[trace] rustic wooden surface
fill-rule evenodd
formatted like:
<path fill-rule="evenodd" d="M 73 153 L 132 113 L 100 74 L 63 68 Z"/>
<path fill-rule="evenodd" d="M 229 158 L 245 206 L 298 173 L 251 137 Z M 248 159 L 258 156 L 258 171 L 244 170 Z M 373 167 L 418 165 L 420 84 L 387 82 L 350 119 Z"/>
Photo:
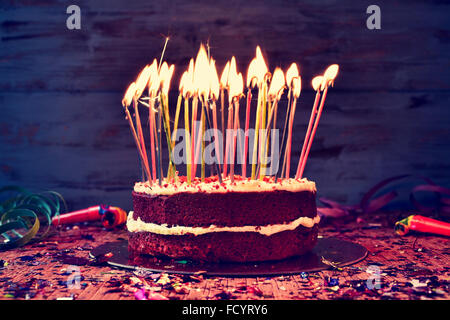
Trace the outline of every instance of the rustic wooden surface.
<path fill-rule="evenodd" d="M 372 2 L 344 0 L 312 1 L 239 0 L 229 1 L 121 1 L 117 0 L 77 1 L 82 13 L 81 30 L 66 29 L 66 8 L 71 2 L 57 0 L 7 1 L 0 2 L 0 184 L 16 184 L 36 190 L 53 189 L 65 195 L 72 210 L 102 202 L 131 209 L 129 191 L 139 175 L 137 154 L 120 103 L 123 92 L 145 64 L 160 56 L 164 35 L 171 37 L 165 56 L 168 62 L 176 64 L 175 83 L 202 42 L 209 40 L 219 70 L 233 54 L 237 57 L 239 70 L 245 71 L 257 44 L 261 45 L 272 71 L 277 65 L 286 68 L 292 60 L 299 63 L 304 82 L 304 88 L 297 110 L 293 148 L 293 171 L 296 165 L 313 98 L 308 82 L 333 62 L 342 65 L 339 77 L 328 96 L 326 106 L 306 170 L 306 176 L 316 181 L 322 196 L 350 204 L 355 203 L 370 186 L 386 177 L 406 173 L 421 174 L 444 186 L 449 184 L 450 116 L 450 81 L 449 64 L 450 26 L 448 17 L 449 1 L 377 1 L 382 13 L 382 29 L 373 31 L 366 29 L 366 8 Z"/>
<path fill-rule="evenodd" d="M 89 250 L 105 242 L 123 239 L 127 237 L 124 229 L 107 231 L 98 226 L 84 226 L 66 228 L 58 231 L 51 237 L 42 242 L 28 245 L 22 248 L 0 253 L 0 299 L 135 299 L 135 292 L 143 288 L 155 298 L 184 299 L 450 299 L 450 243 L 448 238 L 428 235 L 412 235 L 401 237 L 394 235 L 392 224 L 401 214 L 389 213 L 361 217 L 356 221 L 331 221 L 321 228 L 320 234 L 327 237 L 332 236 L 364 245 L 370 252 L 368 257 L 360 263 L 337 270 L 333 269 L 309 274 L 304 278 L 300 275 L 273 277 L 239 278 L 225 278 L 219 277 L 205 278 L 200 275 L 193 277 L 185 277 L 170 275 L 167 279 L 166 274 L 134 272 L 101 265 L 93 265 L 89 258 Z M 381 274 L 381 288 L 370 290 L 366 288 L 366 280 L 372 275 L 367 272 L 370 265 L 379 267 Z M 68 289 L 67 284 L 70 269 L 77 265 L 82 276 L 80 289 Z"/>

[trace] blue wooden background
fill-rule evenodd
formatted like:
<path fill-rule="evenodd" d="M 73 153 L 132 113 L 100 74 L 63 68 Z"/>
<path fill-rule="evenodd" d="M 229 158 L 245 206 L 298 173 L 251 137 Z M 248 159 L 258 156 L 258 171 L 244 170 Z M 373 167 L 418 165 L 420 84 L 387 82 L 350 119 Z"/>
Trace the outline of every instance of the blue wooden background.
<path fill-rule="evenodd" d="M 200 43 L 209 40 L 211 51 L 220 69 L 233 54 L 237 57 L 239 71 L 245 71 L 257 44 L 261 46 L 272 71 L 277 65 L 285 68 L 293 61 L 299 63 L 305 86 L 331 63 L 340 63 L 341 71 L 328 96 L 324 114 L 311 153 L 305 175 L 317 182 L 320 195 L 351 204 L 359 200 L 364 191 L 383 178 L 404 173 L 424 174 L 445 186 L 450 185 L 450 67 L 450 1 L 375 1 L 381 8 L 381 30 L 368 30 L 366 9 L 373 1 L 328 0 L 282 1 L 229 0 L 225 1 L 130 1 L 108 0 L 85 1 L 39 0 L 2 0 L 0 4 L 0 185 L 15 184 L 36 190 L 51 189 L 61 192 L 67 199 L 72 209 L 103 203 L 131 208 L 130 192 L 134 181 L 139 178 L 138 158 L 120 103 L 124 91 L 143 66 L 160 56 L 165 34 L 171 37 L 165 58 L 176 65 L 175 83 L 191 57 L 196 54 Z M 311 88 L 304 88 L 297 110 L 293 156 L 295 167 L 314 96 Z M 72 4 L 80 5 L 82 15 L 81 30 L 68 30 L 66 8 Z"/>

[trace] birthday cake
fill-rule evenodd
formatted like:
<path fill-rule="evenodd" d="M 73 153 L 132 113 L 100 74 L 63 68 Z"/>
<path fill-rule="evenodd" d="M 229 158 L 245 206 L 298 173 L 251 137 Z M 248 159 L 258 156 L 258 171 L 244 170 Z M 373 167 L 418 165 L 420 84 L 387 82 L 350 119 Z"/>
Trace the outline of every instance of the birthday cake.
<path fill-rule="evenodd" d="M 336 64 L 330 65 L 323 74 L 314 78 L 311 83 L 316 94 L 295 177 L 291 177 L 291 155 L 296 107 L 301 91 L 301 79 L 297 63 L 292 63 L 286 73 L 278 67 L 271 74 L 258 45 L 255 58 L 249 63 L 246 85 L 248 93 L 244 94 L 244 76 L 238 71 L 235 56 L 227 62 L 219 79 L 215 62 L 202 44 L 195 60 L 191 58 L 188 68 L 179 79 L 179 92 L 175 109 L 169 109 L 169 89 L 175 66 L 155 59 L 141 71 L 135 81 L 130 84 L 123 97 L 122 104 L 138 153 L 142 170 L 142 182 L 137 182 L 132 193 L 133 209 L 128 215 L 129 250 L 132 255 L 164 256 L 179 259 L 186 258 L 194 260 L 243 262 L 277 260 L 304 254 L 313 248 L 317 241 L 319 217 L 315 205 L 316 184 L 302 177 L 329 87 L 333 85 L 339 68 Z M 281 142 L 276 134 L 278 129 L 277 117 L 278 107 L 285 89 L 287 89 L 287 105 Z M 145 140 L 143 124 L 147 124 L 150 138 Z M 244 111 L 239 105 L 244 96 L 246 102 Z M 145 106 L 142 121 L 139 106 Z M 162 157 L 163 150 L 168 152 L 168 158 Z M 257 99 L 252 99 L 253 91 L 257 91 Z M 179 167 L 187 176 L 179 176 Z M 250 127 L 251 120 L 255 120 L 254 129 Z M 168 166 L 162 159 L 169 159 Z"/>
<path fill-rule="evenodd" d="M 204 182 L 196 181 L 189 185 L 182 179 L 177 183 L 150 186 L 146 183 L 136 183 L 132 194 L 134 211 L 130 212 L 127 223 L 129 234 L 129 249 L 133 253 L 208 261 L 232 261 L 236 262 L 277 260 L 303 254 L 313 248 L 317 240 L 319 217 L 316 211 L 315 197 L 316 193 L 315 183 L 307 180 L 285 179 L 276 184 L 268 179 L 264 181 L 241 179 L 232 183 L 227 178 L 221 183 L 212 177 Z"/>

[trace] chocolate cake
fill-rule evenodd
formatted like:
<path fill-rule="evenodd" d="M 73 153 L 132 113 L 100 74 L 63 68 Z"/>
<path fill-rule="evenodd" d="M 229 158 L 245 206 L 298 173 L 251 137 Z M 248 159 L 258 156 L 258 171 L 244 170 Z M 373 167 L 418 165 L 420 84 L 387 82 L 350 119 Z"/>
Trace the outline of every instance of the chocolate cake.
<path fill-rule="evenodd" d="M 315 183 L 302 178 L 329 88 L 333 85 L 339 69 L 337 64 L 330 65 L 323 74 L 313 78 L 311 84 L 316 93 L 307 130 L 299 156 L 295 178 L 290 178 L 294 119 L 297 102 L 301 92 L 302 81 L 297 64 L 292 62 L 286 73 L 278 67 L 271 73 L 260 48 L 256 47 L 255 57 L 248 66 L 246 80 L 238 69 L 235 56 L 226 63 L 220 77 L 210 52 L 201 44 L 196 58 L 190 60 L 187 70 L 181 76 L 178 87 L 179 91 L 176 108 L 170 108 L 169 97 L 170 85 L 175 66 L 162 61 L 168 39 L 167 37 L 161 58 L 144 67 L 135 80 L 128 87 L 121 102 L 140 158 L 142 182 L 136 183 L 132 194 L 134 209 L 128 215 L 129 249 L 134 256 L 143 254 L 208 261 L 228 261 L 239 262 L 277 260 L 303 254 L 312 249 L 317 240 L 319 218 L 315 204 L 316 190 Z M 284 92 L 288 95 L 283 132 L 281 141 L 271 133 L 278 131 L 277 114 Z M 178 168 L 184 165 L 187 177 L 180 177 Z M 168 152 L 169 163 L 162 163 L 165 148 Z M 246 101 L 244 125 L 241 99 Z M 148 110 L 148 116 L 141 117 L 139 110 Z M 279 163 L 280 172 L 274 172 L 274 163 Z M 151 139 L 145 139 L 144 132 L 149 132 Z M 148 123 L 148 130 L 143 129 L 142 123 Z M 255 121 L 254 129 L 250 126 L 252 117 Z M 179 132 L 184 139 L 178 142 Z M 145 141 L 151 141 L 148 149 Z M 247 170 L 251 164 L 251 174 Z"/>
<path fill-rule="evenodd" d="M 182 176 L 177 183 L 150 186 L 147 182 L 136 182 L 132 195 L 134 211 L 130 212 L 127 223 L 129 234 L 129 250 L 134 254 L 144 254 L 207 261 L 228 261 L 239 262 L 276 260 L 304 254 L 313 248 L 317 240 L 319 216 L 317 214 L 315 200 L 316 190 L 315 183 L 304 179 L 285 179 L 276 183 L 269 179 L 263 180 L 235 179 L 233 184 L 228 177 L 221 183 L 212 176 L 202 183 L 198 178 L 189 185 Z"/>

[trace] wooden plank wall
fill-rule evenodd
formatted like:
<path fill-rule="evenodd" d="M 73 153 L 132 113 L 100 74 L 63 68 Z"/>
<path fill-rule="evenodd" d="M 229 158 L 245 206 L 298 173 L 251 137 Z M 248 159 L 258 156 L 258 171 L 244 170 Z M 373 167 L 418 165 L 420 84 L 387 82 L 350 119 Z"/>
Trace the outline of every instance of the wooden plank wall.
<path fill-rule="evenodd" d="M 137 154 L 120 103 L 123 92 L 145 64 L 160 56 L 165 34 L 171 37 L 165 58 L 176 65 L 175 83 L 202 42 L 209 40 L 220 70 L 232 54 L 237 57 L 239 71 L 245 71 L 257 44 L 261 45 L 272 71 L 276 65 L 285 68 L 294 61 L 300 64 L 304 87 L 296 118 L 293 160 L 296 164 L 314 96 L 309 81 L 332 63 L 340 63 L 341 71 L 334 87 L 329 93 L 325 110 L 305 174 L 318 183 L 319 195 L 352 204 L 359 200 L 363 192 L 381 179 L 403 173 L 413 173 L 427 176 L 446 186 L 450 185 L 450 108 L 450 83 L 449 62 L 450 42 L 449 1 L 377 1 L 382 13 L 382 29 L 373 31 L 366 28 L 366 8 L 372 3 L 368 1 L 333 0 L 279 1 L 230 0 L 224 1 L 127 1 L 111 0 L 81 1 L 43 0 L 3 0 L 0 4 L 0 184 L 17 184 L 34 189 L 54 189 L 64 194 L 73 209 L 103 202 L 130 209 L 130 190 L 139 173 Z M 67 30 L 66 25 L 66 7 L 72 4 L 79 5 L 82 13 L 81 30 Z"/>

